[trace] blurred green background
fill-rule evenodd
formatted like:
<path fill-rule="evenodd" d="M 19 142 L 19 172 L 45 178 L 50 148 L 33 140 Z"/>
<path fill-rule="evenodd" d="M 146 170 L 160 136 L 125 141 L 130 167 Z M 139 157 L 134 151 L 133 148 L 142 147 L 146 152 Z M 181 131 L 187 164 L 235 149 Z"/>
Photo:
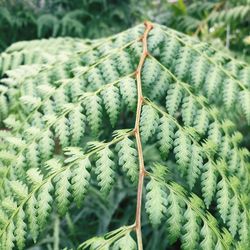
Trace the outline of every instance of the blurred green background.
<path fill-rule="evenodd" d="M 132 26 L 146 19 L 163 24 L 215 44 L 218 47 L 230 49 L 236 56 L 241 57 L 249 61 L 250 47 L 250 0 L 208 0 L 204 1 L 186 0 L 111 0 L 0 0 L 0 51 L 2 51 L 13 42 L 23 40 L 27 40 L 61 36 L 68 36 L 86 38 L 97 38 L 113 34 Z"/>

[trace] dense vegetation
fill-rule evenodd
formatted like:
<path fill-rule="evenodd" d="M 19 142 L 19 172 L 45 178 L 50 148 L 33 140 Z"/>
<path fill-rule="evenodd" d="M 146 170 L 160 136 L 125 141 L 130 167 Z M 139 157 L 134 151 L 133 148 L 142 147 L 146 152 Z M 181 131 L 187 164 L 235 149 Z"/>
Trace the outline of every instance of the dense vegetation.
<path fill-rule="evenodd" d="M 30 39 L 63 36 L 70 36 L 88 38 L 98 38 L 116 33 L 141 22 L 147 19 L 199 37 L 206 41 L 208 40 L 223 49 L 224 46 L 233 50 L 239 56 L 249 56 L 250 50 L 249 32 L 250 14 L 250 0 L 208 0 L 204 1 L 193 0 L 185 1 L 181 0 L 159 1 L 155 0 L 153 1 L 145 0 L 141 1 L 133 0 L 126 1 L 110 0 L 84 0 L 80 1 L 76 0 L 28 0 L 24 1 L 18 0 L 0 0 L 0 34 L 6 34 L 0 38 L 0 50 L 2 50 L 12 43 L 17 41 Z"/>
<path fill-rule="evenodd" d="M 19 2 L 20 12 L 29 14 L 29 4 L 40 10 L 31 13 L 33 21 L 25 26 L 33 28 L 18 35 L 18 30 L 11 29 L 17 36 L 2 39 L 4 48 L 13 39 L 54 36 L 101 37 L 130 26 L 147 16 L 154 17 L 159 22 L 175 28 L 148 22 L 108 37 L 95 40 L 67 37 L 34 40 L 29 42 L 17 42 L 8 47 L 0 56 L 0 249 L 112 249 L 117 250 L 150 249 L 232 249 L 249 250 L 249 166 L 250 84 L 250 66 L 247 62 L 249 53 L 247 42 L 249 18 L 248 1 L 197 1 L 169 3 L 141 1 L 139 7 L 131 0 L 129 5 L 119 5 L 119 21 L 116 15 L 109 17 L 108 8 L 119 4 L 115 1 L 61 1 L 11 1 L 4 5 L 9 15 L 17 5 L 10 5 Z M 76 12 L 85 4 L 86 15 L 98 10 L 98 5 L 104 4 L 106 8 L 98 18 L 103 15 L 103 33 L 98 33 L 99 22 L 92 22 L 97 16 L 85 26 L 83 16 L 77 14 L 69 17 L 79 18 L 78 23 L 70 21 L 72 25 L 81 26 L 77 32 L 75 28 L 63 28 L 64 18 L 72 12 Z M 124 19 L 130 15 L 135 18 L 121 24 L 122 14 L 126 8 Z M 198 40 L 197 36 L 202 40 L 209 40 L 213 45 Z M 0 30 L 5 27 L 1 22 Z"/>

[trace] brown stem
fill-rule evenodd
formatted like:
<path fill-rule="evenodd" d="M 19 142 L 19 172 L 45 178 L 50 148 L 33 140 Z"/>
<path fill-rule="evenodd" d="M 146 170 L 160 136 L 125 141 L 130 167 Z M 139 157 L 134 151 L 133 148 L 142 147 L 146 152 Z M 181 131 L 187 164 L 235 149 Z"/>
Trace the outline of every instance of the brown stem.
<path fill-rule="evenodd" d="M 136 119 L 135 123 L 134 132 L 136 140 L 138 153 L 139 163 L 139 176 L 137 192 L 137 203 L 136 212 L 135 227 L 137 238 L 138 250 L 143 250 L 142 236 L 141 229 L 141 213 L 142 195 L 144 178 L 145 172 L 143 155 L 142 148 L 141 139 L 139 130 L 140 124 L 140 117 L 144 98 L 143 98 L 141 82 L 141 73 L 143 65 L 148 54 L 147 43 L 148 34 L 153 27 L 153 25 L 149 22 L 145 22 L 145 30 L 143 36 L 142 35 L 143 50 L 136 72 L 137 89 L 138 95 L 137 104 Z"/>

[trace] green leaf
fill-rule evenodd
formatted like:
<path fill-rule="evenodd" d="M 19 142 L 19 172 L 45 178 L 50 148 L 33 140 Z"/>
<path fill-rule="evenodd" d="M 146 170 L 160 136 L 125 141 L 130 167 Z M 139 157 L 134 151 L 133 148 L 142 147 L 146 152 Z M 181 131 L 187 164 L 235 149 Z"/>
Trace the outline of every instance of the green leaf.
<path fill-rule="evenodd" d="M 216 195 L 217 201 L 217 207 L 220 213 L 222 219 L 225 224 L 227 217 L 229 209 L 230 203 L 230 194 L 229 187 L 225 179 L 226 178 L 222 178 L 218 184 L 217 183 L 217 187 L 218 191 Z"/>
<path fill-rule="evenodd" d="M 118 55 L 117 53 L 116 59 L 117 63 L 117 67 L 121 75 L 126 75 L 133 72 L 134 71 L 133 62 L 132 62 L 130 54 L 125 51 L 120 51 Z"/>
<path fill-rule="evenodd" d="M 160 61 L 167 67 L 169 67 L 172 63 L 174 59 L 176 54 L 177 54 L 179 49 L 180 49 L 181 45 L 180 44 L 175 38 L 171 36 L 167 36 L 164 41 L 163 45 L 163 49 L 161 54 L 160 57 Z"/>
<path fill-rule="evenodd" d="M 198 88 L 204 81 L 205 75 L 206 77 L 206 73 L 208 66 L 208 64 L 206 58 L 202 56 L 199 55 L 193 58 L 193 62 L 191 68 L 191 75 L 192 83 Z"/>
<path fill-rule="evenodd" d="M 249 103 L 250 97 L 250 91 L 248 90 L 244 90 L 239 93 L 240 99 L 239 97 L 239 101 L 241 105 L 241 107 L 245 116 L 247 120 L 248 124 L 250 124 L 250 107 Z"/>
<path fill-rule="evenodd" d="M 69 145 L 70 132 L 69 127 L 69 120 L 64 116 L 63 116 L 58 119 L 57 120 L 54 126 L 56 135 L 59 139 L 62 146 L 63 147 L 65 147 Z"/>
<path fill-rule="evenodd" d="M 157 113 L 154 108 L 149 105 L 145 105 L 142 107 L 142 111 L 140 121 L 140 132 L 142 139 L 143 142 L 145 143 L 155 134 L 158 124 L 159 117 Z"/>
<path fill-rule="evenodd" d="M 146 195 L 146 202 L 145 207 L 147 212 L 149 216 L 150 222 L 155 226 L 159 225 L 161 222 L 166 212 L 167 197 L 166 190 L 166 189 L 163 184 L 153 178 L 151 178 L 146 187 L 147 192 Z"/>
<path fill-rule="evenodd" d="M 181 235 L 181 231 L 183 220 L 183 206 L 182 202 L 176 194 L 171 190 L 168 196 L 168 199 L 167 214 L 168 220 L 167 218 L 168 232 L 168 236 L 167 236 L 170 242 L 175 242 L 180 235 Z"/>
<path fill-rule="evenodd" d="M 105 63 L 102 63 L 100 66 L 101 72 L 103 76 L 104 80 L 105 78 L 106 83 L 111 83 L 119 79 L 119 74 L 116 68 L 116 62 L 113 60 L 109 58 L 110 59 L 105 60 Z"/>
<path fill-rule="evenodd" d="M 173 146 L 174 133 L 175 125 L 172 121 L 165 116 L 162 116 L 159 120 L 158 132 L 157 135 L 158 143 L 160 151 L 164 157 L 168 157 L 167 156 L 170 150 Z"/>
<path fill-rule="evenodd" d="M 96 95 L 92 95 L 94 96 L 87 96 L 84 100 L 85 109 L 86 109 L 87 120 L 93 133 L 96 135 L 100 132 L 100 128 L 102 123 L 102 111 L 101 102 L 101 98 Z"/>
<path fill-rule="evenodd" d="M 69 179 L 71 178 L 71 172 L 67 167 L 67 169 L 58 174 L 53 180 L 54 180 L 55 184 L 55 191 L 57 206 L 58 210 L 60 214 L 64 215 L 68 209 L 68 207 L 70 203 L 69 199 L 70 193 L 69 191 L 70 185 Z"/>
<path fill-rule="evenodd" d="M 13 189 L 14 194 L 18 199 L 23 200 L 27 197 L 28 193 L 28 187 L 20 181 L 11 181 L 10 184 L 12 191 Z"/>
<path fill-rule="evenodd" d="M 187 182 L 191 190 L 193 188 L 197 179 L 200 174 L 201 170 L 203 166 L 202 152 L 200 147 L 194 144 L 193 144 L 191 148 L 191 153 L 192 157 L 191 157 L 189 165 L 187 171 Z"/>
<path fill-rule="evenodd" d="M 38 221 L 40 229 L 42 229 L 45 225 L 48 217 L 51 210 L 51 204 L 53 200 L 53 199 L 50 192 L 53 190 L 53 185 L 52 187 L 51 181 L 47 181 L 39 190 L 37 196 L 37 207 Z"/>
<path fill-rule="evenodd" d="M 35 168 L 37 168 L 39 165 L 40 160 L 39 156 L 38 145 L 36 142 L 31 143 L 29 146 L 28 146 L 26 154 L 27 162 L 29 162 L 30 167 Z"/>
<path fill-rule="evenodd" d="M 182 90 L 179 84 L 177 83 L 173 83 L 175 84 L 171 84 L 168 91 L 167 90 L 166 103 L 166 107 L 168 112 L 171 116 L 175 116 L 181 102 L 182 96 Z"/>
<path fill-rule="evenodd" d="M 11 221 L 7 228 L 6 233 L 6 238 L 4 244 L 5 242 L 4 246 L 5 244 L 5 249 L 11 249 L 9 250 L 13 249 L 14 245 L 15 236 L 14 235 L 15 225 L 14 227 L 13 221 Z"/>
<path fill-rule="evenodd" d="M 115 85 L 114 87 L 113 85 L 106 88 L 102 92 L 102 96 L 104 104 L 106 111 L 108 114 L 112 126 L 113 128 L 116 124 L 120 113 L 120 105 L 121 107 L 120 100 L 119 90 Z"/>
<path fill-rule="evenodd" d="M 24 223 L 25 214 L 22 207 L 20 207 L 18 212 L 16 216 L 16 222 L 15 237 L 18 249 L 24 249 L 25 244 L 26 226 L 25 221 Z"/>
<path fill-rule="evenodd" d="M 112 249 L 115 250 L 137 250 L 137 245 L 133 238 L 131 237 L 129 232 L 124 235 L 126 236 L 124 236 L 117 241 L 115 243 Z"/>
<path fill-rule="evenodd" d="M 234 238 L 237 232 L 240 219 L 240 210 L 238 197 L 235 195 L 232 199 L 231 197 L 230 204 L 228 218 L 227 223 L 229 230 Z"/>
<path fill-rule="evenodd" d="M 217 178 L 216 173 L 215 173 L 213 164 L 209 161 L 203 166 L 203 172 L 201 177 L 202 193 L 206 206 L 208 209 L 210 205 L 213 198 L 216 187 L 216 182 Z"/>
<path fill-rule="evenodd" d="M 184 233 L 182 237 L 181 236 L 182 244 L 182 248 L 185 249 L 197 249 L 197 245 L 199 240 L 199 235 L 200 227 L 197 215 L 193 209 L 189 206 L 188 206 L 184 214 L 185 222 L 183 227 L 184 231 Z"/>
<path fill-rule="evenodd" d="M 128 108 L 130 110 L 134 111 L 136 106 L 136 99 L 137 95 L 136 84 L 135 79 L 128 77 L 126 78 L 121 80 L 119 84 L 120 90 L 121 95 L 125 103 L 125 104 Z"/>
<path fill-rule="evenodd" d="M 201 235 L 203 239 L 201 243 L 200 244 L 201 249 L 208 250 L 214 249 L 214 237 L 213 233 L 206 222 L 204 222 L 204 224 L 201 230 Z"/>
<path fill-rule="evenodd" d="M 89 185 L 90 175 L 88 171 L 90 170 L 91 166 L 91 164 L 88 158 L 83 159 L 75 163 L 72 169 L 72 181 L 71 179 L 72 186 L 72 190 L 74 199 L 76 202 L 78 206 L 80 206 L 85 195 L 88 187 Z"/>
<path fill-rule="evenodd" d="M 70 131 L 71 135 L 71 141 L 73 145 L 78 145 L 85 132 L 85 122 L 86 118 L 84 114 L 83 113 L 83 109 L 81 105 L 78 105 L 73 108 L 73 109 L 69 114 Z"/>
<path fill-rule="evenodd" d="M 155 85 L 157 78 L 161 71 L 159 64 L 157 64 L 154 60 L 150 59 L 146 59 L 144 65 L 143 64 L 142 75 L 142 86 L 147 90 L 148 90 L 154 85 Z"/>
<path fill-rule="evenodd" d="M 237 87 L 237 85 L 235 81 L 231 79 L 227 79 L 224 81 L 223 92 L 223 100 L 226 108 L 228 109 L 232 108 L 232 107 L 236 100 L 236 93 L 238 92 Z"/>
<path fill-rule="evenodd" d="M 190 161 L 191 147 L 191 141 L 187 134 L 181 129 L 180 129 L 176 132 L 175 136 L 174 145 L 174 151 L 177 163 L 182 167 L 185 168 L 189 167 L 188 166 Z"/>
<path fill-rule="evenodd" d="M 207 110 L 204 108 L 200 109 L 197 112 L 194 123 L 194 127 L 197 131 L 199 133 L 203 135 L 207 130 L 209 123 L 209 118 Z"/>
<path fill-rule="evenodd" d="M 210 65 L 210 68 L 207 74 L 204 86 L 205 86 L 206 91 L 206 95 L 210 100 L 210 98 L 214 98 L 214 93 L 217 93 L 216 89 L 219 83 L 220 84 L 222 81 L 222 77 L 220 71 L 216 66 L 212 67 Z"/>
<path fill-rule="evenodd" d="M 113 161 L 113 153 L 109 148 L 107 145 L 104 149 L 100 150 L 97 154 L 98 159 L 96 162 L 96 167 L 95 172 L 97 176 L 98 184 L 101 189 L 102 192 L 106 194 L 109 192 L 114 182 L 114 176 L 115 174 L 114 169 L 115 165 Z"/>
<path fill-rule="evenodd" d="M 41 137 L 41 139 L 39 141 L 39 151 L 43 160 L 48 160 L 52 156 L 55 145 L 54 138 L 53 139 L 53 134 L 50 129 L 49 129 L 45 131 Z"/>
<path fill-rule="evenodd" d="M 28 224 L 30 233 L 34 242 L 36 242 L 37 238 L 38 238 L 39 230 L 38 220 L 37 207 L 37 200 L 35 196 L 36 195 L 32 195 L 29 199 L 27 204 L 26 211 L 28 218 Z"/>
<path fill-rule="evenodd" d="M 150 88 L 149 93 L 148 95 L 150 99 L 155 101 L 158 102 L 158 101 L 163 99 L 166 96 L 169 85 L 171 82 L 172 81 L 171 76 L 167 71 L 161 71 L 157 78 L 157 79 L 153 86 Z"/>
<path fill-rule="evenodd" d="M 135 145 L 133 141 L 127 136 L 125 136 L 124 139 L 117 144 L 118 155 L 119 161 L 119 165 L 122 166 L 123 169 L 131 180 L 132 182 L 136 182 L 138 178 L 138 171 L 139 169 L 137 160 L 138 156 L 136 148 L 135 150 Z"/>
<path fill-rule="evenodd" d="M 197 109 L 195 100 L 192 96 L 188 96 L 184 98 L 183 101 L 181 113 L 182 113 L 182 117 L 185 126 L 191 126 L 193 124 L 194 116 L 195 118 L 196 109 Z"/>
<path fill-rule="evenodd" d="M 186 77 L 187 74 L 191 63 L 192 57 L 192 50 L 187 46 L 183 47 L 178 51 L 178 56 L 176 61 L 175 62 L 174 71 L 178 78 L 182 80 Z"/>
<path fill-rule="evenodd" d="M 249 244 L 248 240 L 249 238 L 249 233 L 248 220 L 249 220 L 247 216 L 247 212 L 245 211 L 240 214 L 239 232 L 240 240 L 241 241 L 243 245 L 248 246 Z"/>
<path fill-rule="evenodd" d="M 27 171 L 27 175 L 28 179 L 32 182 L 31 183 L 35 185 L 35 186 L 41 184 L 43 179 L 43 176 L 38 168 L 32 168 Z"/>
<path fill-rule="evenodd" d="M 218 123 L 217 121 L 212 123 L 209 126 L 208 135 L 208 139 L 216 145 L 216 149 L 218 150 L 220 148 L 221 140 L 222 139 L 220 128 Z"/>

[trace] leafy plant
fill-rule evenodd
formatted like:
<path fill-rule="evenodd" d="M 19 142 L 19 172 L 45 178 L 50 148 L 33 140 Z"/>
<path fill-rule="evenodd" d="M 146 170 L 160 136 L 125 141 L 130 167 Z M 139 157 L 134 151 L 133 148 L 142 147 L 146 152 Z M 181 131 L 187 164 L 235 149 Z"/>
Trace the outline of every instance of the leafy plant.
<path fill-rule="evenodd" d="M 249 51 L 249 47 L 243 42 L 249 34 L 249 22 L 250 4 L 249 0 L 243 0 L 237 1 L 231 0 L 227 1 L 221 0 L 215 1 L 191 1 L 185 5 L 182 0 L 169 5 L 167 10 L 165 7 L 161 14 L 161 23 L 169 26 L 183 32 L 198 36 L 202 39 L 213 43 L 225 50 L 224 45 L 229 49 L 235 52 L 236 56 L 243 56 L 248 59 Z M 179 2 L 183 3 L 181 6 Z"/>
<path fill-rule="evenodd" d="M 147 22 L 141 25 L 105 39 L 91 41 L 75 39 L 57 39 L 19 43 L 12 46 L 1 56 L 1 103 L 0 108 L 2 127 L 0 135 L 1 145 L 0 158 L 1 182 L 0 237 L 1 249 L 22 249 L 43 237 L 46 242 L 46 230 L 53 221 L 54 229 L 53 243 L 56 250 L 65 247 L 83 249 L 143 249 L 143 241 L 146 249 L 165 249 L 174 244 L 184 249 L 249 249 L 249 151 L 241 145 L 243 135 L 236 129 L 239 117 L 245 124 L 250 123 L 249 92 L 250 69 L 248 65 L 216 50 L 211 46 L 164 26 Z M 92 230 L 93 215 L 80 222 L 85 225 L 82 236 L 75 232 L 68 210 L 74 217 L 81 207 L 90 207 L 82 213 L 94 212 L 103 206 L 102 196 L 111 201 L 113 191 L 118 197 L 123 190 L 129 199 L 122 207 L 117 198 L 112 200 L 117 207 L 108 206 L 111 213 L 99 213 L 98 220 L 111 225 L 105 227 L 106 235 L 95 229 L 91 238 L 87 240 L 85 231 Z M 73 236 L 61 234 L 59 216 L 64 216 Z M 105 216 L 117 218 L 111 223 L 105 221 Z M 154 241 L 154 232 L 162 236 L 161 240 Z M 65 243 L 65 238 L 76 237 L 71 243 Z M 33 46 L 40 52 L 32 51 Z M 152 242 L 145 241 L 150 237 Z M 96 201 L 98 206 L 93 207 Z"/>
<path fill-rule="evenodd" d="M 143 20 L 147 17 L 147 10 L 155 6 L 149 0 L 139 1 L 132 0 L 124 2 L 113 0 L 86 0 L 82 1 L 74 0 L 60 0 L 54 1 L 50 0 L 42 1 L 33 0 L 25 1 L 14 0 L 8 1 L 2 0 L 0 3 L 0 33 L 6 36 L 1 36 L 0 43 L 0 51 L 2 51 L 11 44 L 18 41 L 52 37 L 65 36 L 91 38 L 98 38 L 110 35 L 126 29 Z"/>

